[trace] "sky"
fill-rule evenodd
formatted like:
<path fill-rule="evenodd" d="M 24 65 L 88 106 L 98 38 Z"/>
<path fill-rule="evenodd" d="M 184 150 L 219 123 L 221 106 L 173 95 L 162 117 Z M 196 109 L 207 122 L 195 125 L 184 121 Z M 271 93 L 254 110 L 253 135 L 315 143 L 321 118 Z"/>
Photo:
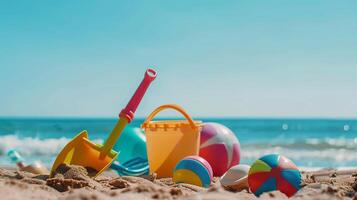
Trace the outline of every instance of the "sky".
<path fill-rule="evenodd" d="M 126 104 L 140 82 L 146 69 L 153 65 L 159 74 L 152 84 L 137 111 L 137 116 L 144 117 L 159 105 L 173 103 L 181 105 L 191 116 L 210 117 L 240 117 L 357 118 L 357 1 L 310 0 L 288 1 L 255 1 L 184 0 L 178 1 L 135 1 L 131 0 L 101 1 L 82 0 L 72 1 L 37 1 L 17 0 L 13 1 L 0 1 L 0 116 L 7 117 L 115 117 Z M 164 112 L 162 116 L 178 116 L 173 112 Z"/>

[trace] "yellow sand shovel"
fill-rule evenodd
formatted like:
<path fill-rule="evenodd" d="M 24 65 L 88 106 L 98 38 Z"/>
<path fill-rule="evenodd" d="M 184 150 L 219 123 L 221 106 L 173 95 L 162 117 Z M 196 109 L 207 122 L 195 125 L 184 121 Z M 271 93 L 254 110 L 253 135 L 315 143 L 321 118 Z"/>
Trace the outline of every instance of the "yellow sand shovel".
<path fill-rule="evenodd" d="M 100 174 L 109 167 L 111 163 L 115 160 L 118 155 L 118 153 L 111 149 L 119 137 L 122 131 L 127 124 L 131 122 L 134 117 L 134 114 L 141 100 L 150 84 L 156 77 L 157 72 L 152 69 L 148 69 L 145 74 L 144 78 L 129 102 L 125 108 L 121 111 L 119 116 L 120 118 L 116 125 L 107 139 L 104 145 L 96 144 L 92 142 L 88 139 L 88 134 L 85 130 L 80 133 L 66 145 L 57 157 L 52 167 L 51 172 L 51 176 L 53 176 L 53 172 L 62 164 L 66 164 L 79 165 L 85 167 L 89 173 L 89 176 L 94 177 Z"/>

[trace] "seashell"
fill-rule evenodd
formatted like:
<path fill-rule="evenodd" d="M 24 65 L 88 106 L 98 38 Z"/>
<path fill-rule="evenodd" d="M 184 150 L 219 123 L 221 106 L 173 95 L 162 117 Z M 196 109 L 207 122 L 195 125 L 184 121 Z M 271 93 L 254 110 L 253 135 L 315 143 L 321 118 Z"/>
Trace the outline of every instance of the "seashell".
<path fill-rule="evenodd" d="M 248 181 L 248 174 L 250 167 L 249 165 L 240 164 L 232 167 L 220 178 L 220 181 L 223 187 L 228 190 L 239 191 L 244 190 L 242 189 L 247 189 L 249 188 Z"/>

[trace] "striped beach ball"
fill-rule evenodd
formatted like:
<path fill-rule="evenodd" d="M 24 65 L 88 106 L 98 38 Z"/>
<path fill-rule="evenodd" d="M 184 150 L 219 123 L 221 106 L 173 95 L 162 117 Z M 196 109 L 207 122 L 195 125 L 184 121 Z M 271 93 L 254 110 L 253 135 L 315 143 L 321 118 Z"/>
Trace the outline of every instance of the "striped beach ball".
<path fill-rule="evenodd" d="M 271 191 L 278 190 L 286 195 L 290 197 L 296 193 L 300 189 L 301 179 L 301 175 L 298 169 L 294 163 L 286 157 L 276 154 L 270 154 L 262 157 L 254 162 L 251 167 L 248 176 L 248 182 L 250 190 L 257 196 L 260 196 L 262 193 Z"/>
<path fill-rule="evenodd" d="M 195 185 L 202 187 L 208 187 L 211 183 L 213 176 L 212 169 L 209 163 L 204 159 L 198 156 L 188 156 L 179 161 L 174 170 L 173 181 L 176 183 L 185 183 Z"/>
<path fill-rule="evenodd" d="M 228 128 L 223 125 L 216 123 L 205 123 L 201 131 L 200 140 L 200 148 L 199 155 L 205 159 L 209 162 L 212 168 L 214 176 L 221 176 L 230 168 L 240 163 L 240 144 L 237 138 L 233 132 Z"/>

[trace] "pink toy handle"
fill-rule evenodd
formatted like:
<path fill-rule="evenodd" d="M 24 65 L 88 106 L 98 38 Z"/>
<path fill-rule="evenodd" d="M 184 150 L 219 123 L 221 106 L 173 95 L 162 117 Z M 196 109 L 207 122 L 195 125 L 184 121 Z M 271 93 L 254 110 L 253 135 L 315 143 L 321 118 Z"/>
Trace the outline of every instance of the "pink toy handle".
<path fill-rule="evenodd" d="M 125 108 L 120 112 L 119 116 L 127 118 L 129 124 L 133 119 L 134 117 L 134 114 L 146 91 L 152 81 L 156 78 L 157 72 L 154 70 L 150 68 L 145 72 L 144 78 L 132 97 Z"/>

